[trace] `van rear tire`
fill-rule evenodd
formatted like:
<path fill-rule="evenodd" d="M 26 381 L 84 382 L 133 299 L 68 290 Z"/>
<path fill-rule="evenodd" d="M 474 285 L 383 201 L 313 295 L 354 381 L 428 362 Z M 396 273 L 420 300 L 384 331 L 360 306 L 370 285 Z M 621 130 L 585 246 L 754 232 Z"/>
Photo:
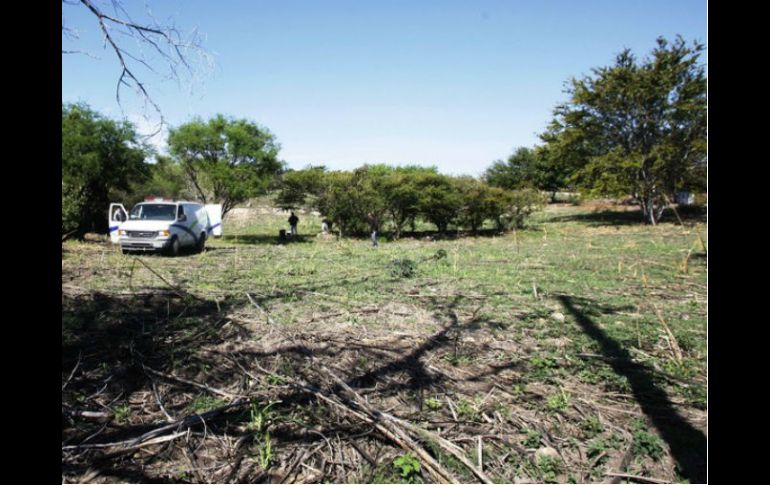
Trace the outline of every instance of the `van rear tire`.
<path fill-rule="evenodd" d="M 203 253 L 205 249 L 206 237 L 206 233 L 201 233 L 200 237 L 196 246 L 196 252 L 199 253 Z"/>

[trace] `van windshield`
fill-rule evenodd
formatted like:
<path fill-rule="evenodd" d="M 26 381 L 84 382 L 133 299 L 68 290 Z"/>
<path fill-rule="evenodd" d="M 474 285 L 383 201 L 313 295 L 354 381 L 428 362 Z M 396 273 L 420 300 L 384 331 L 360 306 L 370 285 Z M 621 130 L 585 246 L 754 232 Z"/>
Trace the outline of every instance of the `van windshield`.
<path fill-rule="evenodd" d="M 172 221 L 176 220 L 176 205 L 172 204 L 137 204 L 131 211 L 129 215 L 129 220 L 143 220 L 166 221 Z"/>

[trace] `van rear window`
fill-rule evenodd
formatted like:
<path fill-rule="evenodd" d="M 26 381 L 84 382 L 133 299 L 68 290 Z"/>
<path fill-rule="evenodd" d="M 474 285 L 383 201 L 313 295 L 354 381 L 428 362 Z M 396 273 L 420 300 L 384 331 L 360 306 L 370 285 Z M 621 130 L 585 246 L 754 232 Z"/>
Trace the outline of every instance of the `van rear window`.
<path fill-rule="evenodd" d="M 168 204 L 137 204 L 131 211 L 129 215 L 129 220 L 144 220 L 167 221 L 172 221 L 176 220 L 176 205 Z"/>

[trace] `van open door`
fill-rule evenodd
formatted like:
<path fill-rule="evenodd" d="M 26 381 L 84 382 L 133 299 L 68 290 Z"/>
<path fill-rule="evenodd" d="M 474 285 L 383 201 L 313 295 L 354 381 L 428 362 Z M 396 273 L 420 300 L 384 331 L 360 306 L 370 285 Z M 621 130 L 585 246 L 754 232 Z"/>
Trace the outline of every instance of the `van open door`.
<path fill-rule="evenodd" d="M 204 206 L 206 211 L 208 215 L 209 222 L 209 226 L 208 230 L 211 235 L 218 237 L 222 236 L 222 204 L 209 204 Z"/>
<path fill-rule="evenodd" d="M 113 203 L 109 205 L 108 220 L 108 224 L 110 239 L 112 243 L 118 243 L 118 238 L 119 234 L 118 232 L 120 225 L 128 219 L 128 214 L 123 205 L 118 203 Z"/>

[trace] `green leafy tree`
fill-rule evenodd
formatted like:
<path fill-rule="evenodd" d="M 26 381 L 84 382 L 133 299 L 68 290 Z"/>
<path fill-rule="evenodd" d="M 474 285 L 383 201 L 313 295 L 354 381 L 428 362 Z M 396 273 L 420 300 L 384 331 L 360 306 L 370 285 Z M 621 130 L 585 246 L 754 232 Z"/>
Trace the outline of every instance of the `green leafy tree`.
<path fill-rule="evenodd" d="M 593 69 L 593 75 L 571 80 L 568 102 L 555 108 L 555 118 L 542 138 L 547 143 L 551 159 L 558 159 L 572 171 L 571 180 L 592 194 L 614 196 L 631 194 L 639 203 L 645 221 L 656 224 L 662 215 L 668 199 L 672 199 L 675 192 L 705 186 L 706 148 L 706 81 L 704 67 L 697 61 L 705 46 L 695 43 L 690 47 L 679 37 L 672 43 L 658 37 L 656 47 L 648 57 L 639 63 L 627 48 L 618 55 L 613 66 Z"/>
<path fill-rule="evenodd" d="M 273 135 L 266 129 L 244 119 L 233 119 L 220 114 L 207 121 L 197 119 L 170 130 L 168 142 L 170 153 L 181 165 L 190 181 L 198 197 L 205 203 L 221 203 L 223 216 L 238 204 L 265 191 L 273 178 L 281 172 L 284 164 L 276 158 L 280 148 Z"/>
<path fill-rule="evenodd" d="M 520 188 L 533 186 L 535 183 L 536 159 L 534 150 L 524 147 L 520 147 L 505 161 L 499 160 L 494 162 L 493 165 L 486 170 L 483 177 L 490 186 L 498 187 L 511 190 Z"/>
<path fill-rule="evenodd" d="M 459 188 L 462 196 L 462 203 L 458 215 L 458 222 L 462 225 L 469 228 L 475 233 L 483 224 L 486 219 L 494 217 L 493 210 L 493 194 L 490 187 L 482 182 L 472 177 L 458 177 L 455 181 Z"/>
<path fill-rule="evenodd" d="M 420 198 L 420 182 L 421 176 L 429 176 L 438 174 L 435 167 L 408 166 L 392 168 L 383 174 L 379 185 L 382 189 L 385 200 L 387 214 L 394 228 L 394 235 L 396 239 L 400 238 L 403 228 L 408 224 L 412 223 L 419 214 Z"/>
<path fill-rule="evenodd" d="M 145 160 L 151 150 L 140 141 L 133 125 L 126 121 L 116 121 L 105 118 L 84 104 L 62 104 L 62 233 L 81 237 L 88 231 L 106 232 L 108 205 L 116 194 L 130 192 L 135 183 L 141 183 L 149 177 L 150 169 Z"/>
<path fill-rule="evenodd" d="M 457 186 L 450 177 L 438 174 L 425 174 L 420 176 L 416 182 L 420 196 L 418 204 L 418 213 L 427 220 L 436 225 L 439 232 L 446 232 L 448 225 L 457 219 L 462 203 L 462 196 Z"/>
<path fill-rule="evenodd" d="M 301 170 L 290 170 L 283 173 L 278 184 L 278 193 L 276 197 L 276 204 L 281 208 L 285 210 L 291 210 L 296 209 L 307 204 L 313 206 L 315 201 L 321 194 L 323 190 L 325 177 L 327 173 L 325 167 L 321 166 L 319 167 L 311 167 Z"/>
<path fill-rule="evenodd" d="M 323 184 L 316 202 L 317 209 L 325 216 L 331 219 L 339 229 L 342 235 L 365 232 L 367 228 L 368 214 L 372 213 L 381 219 L 385 211 L 385 201 L 382 190 L 378 185 L 377 177 L 370 173 L 369 167 L 364 166 L 352 172 L 344 172 L 340 171 L 328 172 L 323 179 Z"/>

